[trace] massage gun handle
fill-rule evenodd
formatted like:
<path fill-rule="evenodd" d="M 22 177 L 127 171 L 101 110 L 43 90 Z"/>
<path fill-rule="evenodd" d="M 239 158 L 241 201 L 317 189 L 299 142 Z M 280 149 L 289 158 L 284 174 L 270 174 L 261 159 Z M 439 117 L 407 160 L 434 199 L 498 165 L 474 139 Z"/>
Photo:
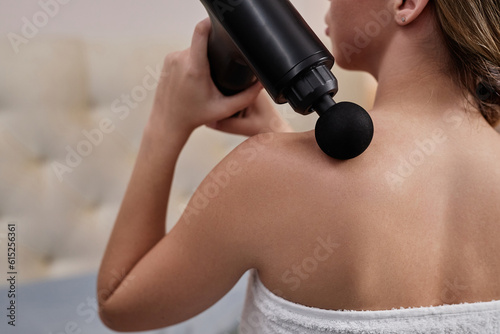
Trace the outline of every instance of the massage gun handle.
<path fill-rule="evenodd" d="M 223 27 L 216 18 L 210 16 L 212 26 L 212 30 L 209 37 L 208 46 L 208 56 L 212 79 L 219 90 L 226 96 L 234 95 L 250 87 L 257 80 L 253 72 L 247 64 L 239 50 Z"/>

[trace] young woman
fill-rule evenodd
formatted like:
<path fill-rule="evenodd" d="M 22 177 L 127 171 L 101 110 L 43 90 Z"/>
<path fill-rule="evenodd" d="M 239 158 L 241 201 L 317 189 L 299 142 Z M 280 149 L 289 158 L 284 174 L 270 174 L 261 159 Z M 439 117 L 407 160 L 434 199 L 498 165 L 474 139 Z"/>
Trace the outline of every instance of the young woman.
<path fill-rule="evenodd" d="M 173 325 L 197 315 L 223 297 L 247 270 L 253 269 L 240 331 L 244 333 L 417 333 L 442 332 L 465 333 L 498 333 L 500 323 L 500 237 L 500 137 L 493 127 L 500 117 L 500 6 L 497 0 L 332 0 L 326 19 L 337 63 L 347 69 L 367 71 L 379 81 L 374 109 L 370 111 L 376 130 L 372 144 L 362 156 L 349 161 L 334 161 L 319 150 L 312 133 L 278 133 L 289 129 L 262 94 L 259 84 L 234 97 L 223 97 L 211 82 L 206 52 L 210 23 L 206 20 L 197 25 L 190 50 L 167 55 L 152 114 L 144 133 L 140 153 L 100 270 L 98 289 L 101 318 L 110 328 L 121 331 L 140 331 Z M 225 158 L 200 185 L 179 222 L 167 236 L 165 230 L 166 208 L 176 160 L 193 130 L 205 124 L 227 132 L 254 135 Z M 114 271 L 128 273 L 121 282 L 116 281 Z M 246 107 L 244 118 L 227 118 Z M 368 30 L 372 33 L 360 43 L 359 33 Z M 373 31 L 375 22 L 384 28 Z"/>

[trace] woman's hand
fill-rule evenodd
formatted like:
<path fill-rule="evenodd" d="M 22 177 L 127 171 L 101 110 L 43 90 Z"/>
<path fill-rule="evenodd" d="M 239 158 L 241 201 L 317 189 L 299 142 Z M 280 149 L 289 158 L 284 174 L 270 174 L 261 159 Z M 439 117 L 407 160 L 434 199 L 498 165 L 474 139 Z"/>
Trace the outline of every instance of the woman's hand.
<path fill-rule="evenodd" d="M 263 87 L 258 83 L 241 93 L 230 97 L 224 96 L 216 87 L 211 79 L 207 51 L 208 38 L 211 28 L 210 20 L 206 19 L 197 25 L 192 40 L 191 48 L 183 51 L 170 54 L 165 58 L 164 65 L 155 98 L 153 109 L 148 126 L 159 130 L 164 133 L 180 132 L 184 133 L 190 133 L 199 126 L 219 121 L 230 117 L 239 111 L 245 109 L 254 102 Z"/>
<path fill-rule="evenodd" d="M 234 117 L 224 119 L 207 125 L 211 128 L 225 132 L 250 136 L 265 132 L 292 132 L 293 130 L 274 107 L 267 93 L 265 92 L 261 92 L 255 101 L 249 106 Z"/>

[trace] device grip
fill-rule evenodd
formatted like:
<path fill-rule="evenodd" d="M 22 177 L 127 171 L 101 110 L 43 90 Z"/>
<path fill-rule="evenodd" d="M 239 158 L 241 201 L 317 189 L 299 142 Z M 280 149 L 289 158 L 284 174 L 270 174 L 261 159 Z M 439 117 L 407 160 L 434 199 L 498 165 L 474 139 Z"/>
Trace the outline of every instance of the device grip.
<path fill-rule="evenodd" d="M 208 46 L 208 56 L 212 79 L 219 90 L 226 96 L 234 95 L 250 87 L 257 80 L 253 72 L 247 64 L 243 56 L 234 43 L 231 38 L 217 19 L 210 15 L 212 26 L 212 30 L 209 37 Z"/>
<path fill-rule="evenodd" d="M 283 92 L 295 78 L 312 67 L 324 65 L 331 69 L 335 59 L 288 0 L 246 0 L 222 1 L 201 0 L 210 16 L 214 29 L 215 35 L 229 36 L 242 58 L 265 88 L 276 103 L 284 103 L 288 102 Z M 213 40 L 214 44 L 228 44 L 223 40 L 218 38 Z M 222 34 L 223 30 L 226 35 Z"/>

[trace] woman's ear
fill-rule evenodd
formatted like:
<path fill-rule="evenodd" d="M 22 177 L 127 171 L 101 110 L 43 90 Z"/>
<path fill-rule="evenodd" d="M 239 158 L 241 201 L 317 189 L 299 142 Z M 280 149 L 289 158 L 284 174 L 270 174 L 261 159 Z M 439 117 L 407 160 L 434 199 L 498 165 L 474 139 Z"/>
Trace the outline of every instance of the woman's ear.
<path fill-rule="evenodd" d="M 396 0 L 395 3 L 396 8 L 395 9 L 395 19 L 398 25 L 406 25 L 416 20 L 421 14 L 430 1 L 428 0 Z"/>

